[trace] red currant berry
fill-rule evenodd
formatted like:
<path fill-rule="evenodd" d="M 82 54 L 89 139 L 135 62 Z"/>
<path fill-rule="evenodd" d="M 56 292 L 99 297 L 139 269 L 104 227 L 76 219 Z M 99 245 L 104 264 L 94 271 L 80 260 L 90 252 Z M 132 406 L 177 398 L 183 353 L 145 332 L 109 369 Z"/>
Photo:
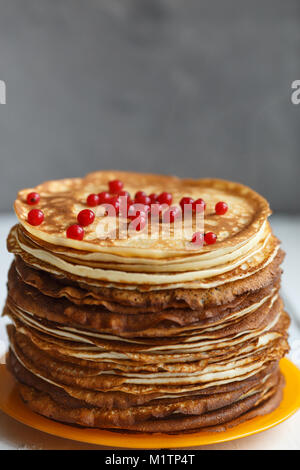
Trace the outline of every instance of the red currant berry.
<path fill-rule="evenodd" d="M 180 206 L 181 206 L 183 212 L 185 209 L 185 205 L 192 205 L 194 201 L 192 198 L 188 197 L 183 197 L 180 202 Z M 192 208 L 193 207 L 189 208 L 192 209 Z M 186 208 L 187 210 L 187 207 Z"/>
<path fill-rule="evenodd" d="M 135 196 L 135 202 L 140 204 L 144 204 L 148 205 L 151 204 L 151 200 L 149 196 L 147 196 L 145 192 L 141 191 L 138 191 Z"/>
<path fill-rule="evenodd" d="M 88 206 L 93 207 L 97 206 L 99 203 L 99 195 L 97 194 L 90 194 L 89 196 L 88 194 L 87 200 L 87 202 L 86 200 Z"/>
<path fill-rule="evenodd" d="M 28 223 L 33 226 L 37 226 L 41 224 L 44 220 L 44 214 L 41 210 L 37 209 L 33 209 L 29 211 L 27 218 Z"/>
<path fill-rule="evenodd" d="M 151 203 L 152 204 L 154 204 L 158 202 L 157 199 L 158 195 L 157 197 L 157 194 L 153 193 L 149 195 Z"/>
<path fill-rule="evenodd" d="M 173 200 L 172 194 L 171 194 L 167 192 L 163 192 L 158 196 L 157 201 L 161 204 L 166 204 L 171 205 L 172 203 L 172 198 Z"/>
<path fill-rule="evenodd" d="M 123 188 L 123 182 L 122 182 L 119 180 L 114 180 L 109 182 L 109 191 L 114 194 L 118 194 Z"/>
<path fill-rule="evenodd" d="M 95 215 L 93 211 L 89 209 L 85 209 L 81 211 L 80 211 L 77 216 L 78 223 L 82 226 L 87 226 L 93 223 L 94 219 L 95 219 Z"/>
<path fill-rule="evenodd" d="M 193 244 L 197 246 L 203 246 L 204 240 L 204 234 L 200 232 L 195 232 L 191 240 Z"/>
<path fill-rule="evenodd" d="M 193 212 L 204 212 L 206 208 L 206 204 L 204 200 L 201 198 L 200 198 L 193 202 Z"/>
<path fill-rule="evenodd" d="M 211 232 L 207 232 L 204 236 L 204 240 L 206 244 L 211 245 L 209 244 L 213 244 L 217 241 L 217 237 L 215 233 Z"/>
<path fill-rule="evenodd" d="M 83 228 L 80 225 L 74 224 L 70 226 L 69 226 L 66 232 L 67 238 L 70 238 L 76 240 L 82 240 L 84 236 L 84 232 Z"/>
<path fill-rule="evenodd" d="M 215 206 L 215 211 L 217 215 L 223 215 L 227 212 L 228 208 L 228 206 L 226 202 L 219 201 Z"/>
<path fill-rule="evenodd" d="M 142 198 L 146 196 L 146 193 L 143 191 L 139 191 L 137 192 L 136 193 L 134 198 L 137 202 L 140 198 Z"/>
<path fill-rule="evenodd" d="M 145 196 L 147 197 L 141 199 L 139 202 L 140 203 L 142 203 L 146 205 L 150 205 L 151 204 L 151 200 L 149 196 Z"/>
<path fill-rule="evenodd" d="M 171 223 L 175 221 L 175 219 L 177 219 L 180 214 L 180 211 L 178 207 L 174 206 L 175 207 L 171 207 L 163 213 L 163 217 L 162 218 L 163 222 L 169 222 Z"/>
<path fill-rule="evenodd" d="M 123 191 L 119 191 L 118 195 L 124 197 L 130 198 L 130 193 L 128 191 L 122 190 Z"/>
<path fill-rule="evenodd" d="M 109 202 L 109 201 L 111 197 L 109 193 L 110 192 L 105 191 L 98 193 L 98 204 L 103 204 Z"/>
<path fill-rule="evenodd" d="M 38 203 L 40 200 L 40 195 L 36 192 L 32 192 L 27 195 L 27 204 L 32 205 L 38 204 Z"/>

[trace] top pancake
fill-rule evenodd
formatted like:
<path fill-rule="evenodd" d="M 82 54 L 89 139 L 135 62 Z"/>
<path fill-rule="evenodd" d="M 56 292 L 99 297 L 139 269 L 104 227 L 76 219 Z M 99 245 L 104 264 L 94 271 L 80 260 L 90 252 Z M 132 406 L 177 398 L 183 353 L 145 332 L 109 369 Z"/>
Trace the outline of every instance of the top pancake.
<path fill-rule="evenodd" d="M 171 176 L 110 171 L 103 171 L 89 174 L 83 178 L 65 179 L 45 182 L 33 188 L 25 189 L 19 192 L 15 205 L 15 211 L 20 222 L 26 230 L 32 237 L 52 245 L 94 253 L 100 252 L 123 257 L 133 257 L 146 259 L 166 259 L 189 256 L 199 256 L 199 253 L 216 252 L 220 255 L 230 252 L 245 244 L 261 231 L 270 212 L 268 204 L 265 199 L 249 188 L 240 184 L 216 179 L 181 179 Z M 153 239 L 141 231 L 126 239 L 99 239 L 96 232 L 96 227 L 103 217 L 97 214 L 94 223 L 85 228 L 85 235 L 82 241 L 67 239 L 66 230 L 68 226 L 76 222 L 78 212 L 86 207 L 86 198 L 88 194 L 108 190 L 108 182 L 115 179 L 120 179 L 124 184 L 124 188 L 133 196 L 137 191 L 142 190 L 148 194 L 168 191 L 173 194 L 173 205 L 178 205 L 182 197 L 189 196 L 194 199 L 203 198 L 207 204 L 205 213 L 204 232 L 212 231 L 217 234 L 218 239 L 216 244 L 190 251 L 186 244 L 191 239 L 186 239 L 184 233 L 170 239 Z M 45 218 L 40 226 L 34 227 L 27 223 L 27 215 L 32 206 L 28 206 L 26 199 L 27 193 L 37 191 L 41 197 L 39 204 L 33 207 L 43 210 Z M 229 207 L 228 212 L 222 216 L 215 215 L 214 206 L 219 201 L 225 201 Z"/>

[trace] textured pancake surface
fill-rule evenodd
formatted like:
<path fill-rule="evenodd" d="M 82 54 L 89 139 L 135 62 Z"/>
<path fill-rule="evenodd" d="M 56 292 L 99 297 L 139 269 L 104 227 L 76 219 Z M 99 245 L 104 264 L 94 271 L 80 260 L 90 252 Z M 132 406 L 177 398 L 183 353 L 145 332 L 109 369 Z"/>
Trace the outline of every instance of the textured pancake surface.
<path fill-rule="evenodd" d="M 93 172 L 84 178 L 78 178 L 50 181 L 45 182 L 34 188 L 25 189 L 19 192 L 15 205 L 15 211 L 20 222 L 30 234 L 46 242 L 61 246 L 66 246 L 84 251 L 103 251 L 108 253 L 112 252 L 124 256 L 128 247 L 130 257 L 138 256 L 142 253 L 146 258 L 160 256 L 169 258 L 171 253 L 187 255 L 184 240 L 171 240 L 146 240 L 142 233 L 138 233 L 130 240 L 100 240 L 95 236 L 97 220 L 87 228 L 87 235 L 82 242 L 66 239 L 65 234 L 66 226 L 76 221 L 77 212 L 86 207 L 85 203 L 87 195 L 107 190 L 109 181 L 116 179 L 124 180 L 125 188 L 132 196 L 142 188 L 147 194 L 154 193 L 158 194 L 166 190 L 172 193 L 174 203 L 178 204 L 182 197 L 188 195 L 196 200 L 201 197 L 207 202 L 205 221 L 205 231 L 213 230 L 219 233 L 218 248 L 229 246 L 235 246 L 250 238 L 259 231 L 270 213 L 269 206 L 265 199 L 249 188 L 240 184 L 216 179 L 202 179 L 198 180 L 184 179 L 168 176 L 109 171 Z M 39 206 L 44 212 L 46 221 L 37 228 L 32 227 L 27 221 L 28 206 L 26 202 L 26 195 L 35 189 L 42 196 Z M 219 218 L 214 214 L 214 205 L 221 200 L 226 200 L 231 209 L 225 217 Z M 212 251 L 208 246 L 204 251 Z"/>
<path fill-rule="evenodd" d="M 284 254 L 268 223 L 269 207 L 264 198 L 245 186 L 216 179 L 182 180 L 174 177 L 109 171 L 92 173 L 86 177 L 46 182 L 36 187 L 20 191 L 14 206 L 20 223 L 13 227 L 8 237 L 8 250 L 16 255 L 8 274 L 8 294 L 3 313 L 12 320 L 8 328 L 10 347 L 7 359 L 7 366 L 18 382 L 22 399 L 34 411 L 51 419 L 84 427 L 94 427 L 125 432 L 171 433 L 194 432 L 201 430 L 222 431 L 248 419 L 268 413 L 277 407 L 281 401 L 284 381 L 279 371 L 279 360 L 289 351 L 288 336 L 289 319 L 280 296 L 281 265 Z M 108 181 L 121 178 L 125 189 L 133 195 L 139 190 L 157 193 L 167 190 L 172 193 L 176 205 L 183 196 L 202 197 L 207 203 L 204 220 L 204 231 L 214 231 L 218 237 L 217 243 L 190 251 L 185 237 L 151 240 L 139 231 L 130 239 L 100 239 L 96 228 L 104 214 L 96 212 L 95 222 L 86 228 L 84 240 L 77 241 L 66 238 L 66 227 L 75 222 L 77 213 L 86 206 L 85 201 L 88 194 L 106 190 Z M 42 196 L 37 207 L 44 211 L 45 221 L 38 227 L 28 225 L 26 195 L 34 189 Z M 219 200 L 228 202 L 229 210 L 224 216 L 217 216 L 213 208 Z"/>

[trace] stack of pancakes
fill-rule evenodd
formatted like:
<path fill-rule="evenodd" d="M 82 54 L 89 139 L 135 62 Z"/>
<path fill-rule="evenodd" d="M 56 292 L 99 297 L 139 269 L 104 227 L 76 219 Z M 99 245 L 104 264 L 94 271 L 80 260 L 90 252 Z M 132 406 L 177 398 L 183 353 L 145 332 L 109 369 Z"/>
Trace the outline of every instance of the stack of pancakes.
<path fill-rule="evenodd" d="M 288 350 L 287 333 L 289 318 L 285 312 L 279 292 L 283 253 L 267 221 L 270 211 L 266 200 L 246 186 L 215 179 L 183 180 L 174 177 L 116 172 L 95 172 L 83 178 L 46 182 L 34 188 L 41 196 L 38 206 L 44 213 L 45 219 L 41 225 L 34 227 L 27 222 L 28 205 L 25 198 L 32 188 L 20 192 L 15 203 L 19 224 L 12 229 L 8 239 L 8 249 L 16 255 L 8 275 L 8 296 L 4 312 L 13 320 L 9 327 L 10 349 L 7 360 L 8 367 L 17 379 L 21 396 L 32 410 L 53 419 L 82 426 L 124 431 L 176 433 L 203 430 L 222 430 L 256 416 L 268 413 L 277 407 L 281 401 L 284 381 L 278 367 L 279 361 Z M 133 195 L 140 189 L 149 193 L 171 192 L 176 205 L 183 196 L 204 199 L 207 204 L 204 223 L 204 232 L 213 231 L 217 236 L 217 243 L 190 250 L 184 236 L 171 239 L 149 238 L 142 230 L 128 239 L 98 239 L 96 227 L 103 215 L 99 215 L 86 229 L 83 241 L 66 238 L 66 227 L 75 222 L 78 212 L 86 207 L 86 195 L 106 190 L 108 181 L 121 178 L 126 189 Z M 216 216 L 214 208 L 217 201 L 225 201 L 230 208 L 225 215 Z"/>

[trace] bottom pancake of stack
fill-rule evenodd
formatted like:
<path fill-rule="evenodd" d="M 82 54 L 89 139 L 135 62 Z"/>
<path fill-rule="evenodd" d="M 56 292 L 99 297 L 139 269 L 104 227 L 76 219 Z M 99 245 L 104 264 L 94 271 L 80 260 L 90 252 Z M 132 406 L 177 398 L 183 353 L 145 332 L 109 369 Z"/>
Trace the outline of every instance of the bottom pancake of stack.
<path fill-rule="evenodd" d="M 223 430 L 256 416 L 268 413 L 277 407 L 281 401 L 284 381 L 277 364 L 288 350 L 287 335 L 289 321 L 278 292 L 282 257 L 280 252 L 268 267 L 248 279 L 203 292 L 174 290 L 166 302 L 167 290 L 161 297 L 150 292 L 135 294 L 127 292 L 123 302 L 122 292 L 111 289 L 93 289 L 33 268 L 17 256 L 10 270 L 8 282 L 8 296 L 4 313 L 8 314 L 14 323 L 8 327 L 11 348 L 7 360 L 8 367 L 19 382 L 21 396 L 33 411 L 58 421 L 82 426 L 123 431 L 178 433 L 202 430 Z"/>

